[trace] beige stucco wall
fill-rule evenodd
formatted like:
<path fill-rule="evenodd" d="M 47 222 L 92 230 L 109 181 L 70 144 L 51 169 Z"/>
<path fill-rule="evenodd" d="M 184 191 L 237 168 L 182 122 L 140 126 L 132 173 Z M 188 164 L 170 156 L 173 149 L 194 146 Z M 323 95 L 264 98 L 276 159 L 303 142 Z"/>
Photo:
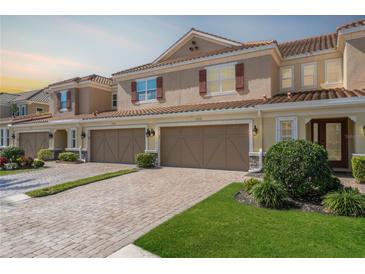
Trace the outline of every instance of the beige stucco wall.
<path fill-rule="evenodd" d="M 245 66 L 244 76 L 245 82 L 245 87 L 244 91 L 222 96 L 201 96 L 199 93 L 199 70 L 205 68 L 201 66 L 183 70 L 154 75 L 163 77 L 163 82 L 164 98 L 157 103 L 139 104 L 132 104 L 131 99 L 131 80 L 121 81 L 118 86 L 118 93 L 119 109 L 143 108 L 153 106 L 175 105 L 184 104 L 206 103 L 211 102 L 256 99 L 254 98 L 260 98 L 264 95 L 271 96 L 271 90 L 276 89 L 277 82 L 273 78 L 277 78 L 277 70 L 275 67 L 275 61 L 271 55 L 265 55 L 242 60 L 236 60 L 236 62 L 243 62 Z"/>
<path fill-rule="evenodd" d="M 27 106 L 28 110 L 28 114 L 36 114 L 37 112 L 37 108 L 42 108 L 43 110 L 43 112 L 49 112 L 49 106 L 46 104 L 33 103 L 29 103 Z"/>
<path fill-rule="evenodd" d="M 112 109 L 112 95 L 111 91 L 108 91 L 100 89 L 89 87 L 85 87 L 87 88 L 80 88 L 78 92 L 79 93 L 78 98 L 79 105 L 78 114 L 87 114 L 91 113 L 95 111 L 99 111 L 100 112 L 110 110 Z"/>
<path fill-rule="evenodd" d="M 344 71 L 345 79 L 344 84 L 346 88 L 351 90 L 356 89 L 365 89 L 365 38 L 357 38 L 359 39 L 347 40 L 344 51 Z"/>

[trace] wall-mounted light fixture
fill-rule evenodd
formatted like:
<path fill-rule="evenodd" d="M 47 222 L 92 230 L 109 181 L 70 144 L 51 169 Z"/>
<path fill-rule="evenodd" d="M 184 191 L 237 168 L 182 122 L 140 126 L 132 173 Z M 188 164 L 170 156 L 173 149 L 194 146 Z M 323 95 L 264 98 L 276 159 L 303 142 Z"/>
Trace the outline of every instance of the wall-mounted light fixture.
<path fill-rule="evenodd" d="M 252 130 L 253 137 L 254 136 L 256 136 L 258 132 L 258 129 L 255 124 Z"/>
<path fill-rule="evenodd" d="M 86 133 L 84 132 L 81 133 L 81 137 L 83 140 L 86 136 Z"/>
<path fill-rule="evenodd" d="M 14 132 L 11 136 L 13 140 L 14 140 L 16 136 L 15 136 Z"/>
<path fill-rule="evenodd" d="M 363 133 L 365 136 L 365 124 L 363 127 Z"/>
<path fill-rule="evenodd" d="M 151 137 L 155 136 L 155 132 L 154 129 L 147 129 L 146 131 L 146 135 L 147 137 Z"/>
<path fill-rule="evenodd" d="M 53 138 L 53 134 L 51 133 L 49 133 L 49 138 Z"/>

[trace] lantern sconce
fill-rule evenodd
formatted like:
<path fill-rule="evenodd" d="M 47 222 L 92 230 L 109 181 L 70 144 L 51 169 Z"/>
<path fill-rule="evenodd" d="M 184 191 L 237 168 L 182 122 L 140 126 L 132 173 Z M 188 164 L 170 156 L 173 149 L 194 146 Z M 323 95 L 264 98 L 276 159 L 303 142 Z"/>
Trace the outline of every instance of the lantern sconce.
<path fill-rule="evenodd" d="M 253 137 L 254 136 L 256 136 L 258 132 L 258 129 L 255 124 L 252 130 Z"/>
<path fill-rule="evenodd" d="M 147 129 L 146 131 L 146 135 L 147 137 L 151 137 L 155 136 L 155 132 L 154 129 Z"/>
<path fill-rule="evenodd" d="M 365 136 L 365 124 L 363 127 L 363 133 Z"/>
<path fill-rule="evenodd" d="M 51 133 L 49 133 L 49 138 L 53 138 L 53 134 Z"/>
<path fill-rule="evenodd" d="M 81 133 L 81 137 L 83 140 L 86 136 L 86 133 L 84 132 Z"/>
<path fill-rule="evenodd" d="M 13 140 L 14 140 L 16 136 L 15 136 L 14 132 L 11 136 Z"/>

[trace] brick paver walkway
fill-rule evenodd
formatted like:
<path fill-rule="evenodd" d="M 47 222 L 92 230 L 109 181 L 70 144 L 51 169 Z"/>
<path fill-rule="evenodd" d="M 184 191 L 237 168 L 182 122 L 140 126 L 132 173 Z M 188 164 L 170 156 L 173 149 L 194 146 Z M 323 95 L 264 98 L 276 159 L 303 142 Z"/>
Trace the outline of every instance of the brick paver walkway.
<path fill-rule="evenodd" d="M 243 181 L 244 172 L 173 168 L 160 168 L 162 169 L 145 170 L 80 187 L 48 197 L 32 199 L 17 203 L 13 206 L 2 205 L 0 214 L 0 257 L 106 257 L 128 244 L 151 229 L 180 212 L 188 208 L 233 181 Z"/>
<path fill-rule="evenodd" d="M 53 162 L 46 162 L 47 167 L 39 170 L 11 175 L 3 176 L 0 177 L 0 198 L 20 193 L 23 193 L 35 189 L 48 186 L 62 183 L 108 172 L 116 171 L 126 167 L 129 165 L 102 163 L 69 164 L 61 164 Z"/>

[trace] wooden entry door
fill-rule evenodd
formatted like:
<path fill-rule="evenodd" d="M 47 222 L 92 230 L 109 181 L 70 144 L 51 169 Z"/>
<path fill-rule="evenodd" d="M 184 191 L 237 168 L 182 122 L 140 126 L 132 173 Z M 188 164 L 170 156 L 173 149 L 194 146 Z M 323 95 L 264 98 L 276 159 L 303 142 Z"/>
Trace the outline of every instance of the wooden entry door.
<path fill-rule="evenodd" d="M 338 168 L 348 168 L 348 138 L 347 140 L 348 132 L 348 118 L 332 118 L 330 119 L 315 119 L 311 121 L 312 142 L 317 143 L 321 145 L 327 150 L 329 162 L 331 167 Z"/>

